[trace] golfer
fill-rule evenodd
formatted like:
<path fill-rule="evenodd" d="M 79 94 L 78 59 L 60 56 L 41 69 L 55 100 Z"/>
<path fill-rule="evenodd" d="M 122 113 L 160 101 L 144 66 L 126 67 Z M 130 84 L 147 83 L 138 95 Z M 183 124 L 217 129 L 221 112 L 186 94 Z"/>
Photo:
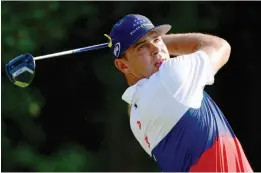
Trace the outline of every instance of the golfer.
<path fill-rule="evenodd" d="M 131 14 L 126 16 L 114 25 L 109 35 L 111 42 L 110 46 L 114 59 L 115 66 L 125 75 L 127 82 L 129 86 L 123 94 L 122 99 L 128 103 L 130 110 L 130 124 L 132 132 L 146 153 L 152 157 L 158 165 L 162 172 L 253 172 L 240 143 L 222 112 L 208 94 L 204 90 L 204 86 L 214 84 L 214 77 L 221 67 L 226 64 L 229 58 L 231 49 L 229 43 L 225 40 L 216 36 L 198 33 L 172 34 L 166 34 L 172 27 L 166 24 L 155 27 L 147 17 L 141 15 Z"/>

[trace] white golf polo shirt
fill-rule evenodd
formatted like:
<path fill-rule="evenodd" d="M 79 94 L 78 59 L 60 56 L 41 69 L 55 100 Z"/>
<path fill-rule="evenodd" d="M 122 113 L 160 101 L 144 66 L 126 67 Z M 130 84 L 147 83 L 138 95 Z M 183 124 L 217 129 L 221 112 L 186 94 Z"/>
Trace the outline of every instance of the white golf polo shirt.
<path fill-rule="evenodd" d="M 214 80 L 214 75 L 213 75 L 209 58 L 205 52 L 201 51 L 197 51 L 197 52 L 169 59 L 162 64 L 158 72 L 154 73 L 149 79 L 143 79 L 134 85 L 129 87 L 123 94 L 122 99 L 131 105 L 130 116 L 130 124 L 132 132 L 143 148 L 152 157 L 152 150 L 170 131 L 185 113 L 190 108 L 199 108 L 203 97 L 203 92 L 204 86 L 213 84 Z"/>
<path fill-rule="evenodd" d="M 154 73 L 149 79 L 142 79 L 136 84 L 128 88 L 121 98 L 131 105 L 130 116 L 130 124 L 133 134 L 147 153 L 156 161 L 162 172 L 252 172 L 251 167 L 238 140 L 228 122 L 219 108 L 204 90 L 205 85 L 210 85 L 214 83 L 214 75 L 210 61 L 206 53 L 201 51 L 167 60 L 161 66 L 158 72 Z"/>

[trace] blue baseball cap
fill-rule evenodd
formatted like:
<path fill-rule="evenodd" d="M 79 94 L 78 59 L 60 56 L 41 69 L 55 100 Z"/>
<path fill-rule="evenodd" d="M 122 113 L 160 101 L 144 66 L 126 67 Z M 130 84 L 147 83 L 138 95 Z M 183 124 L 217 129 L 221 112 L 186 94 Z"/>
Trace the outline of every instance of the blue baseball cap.
<path fill-rule="evenodd" d="M 129 14 L 118 21 L 113 27 L 111 31 L 109 36 L 105 34 L 105 36 L 109 38 L 110 40 L 109 47 L 111 48 L 114 58 L 118 58 L 122 56 L 125 51 L 146 34 L 151 31 L 155 31 L 161 35 L 165 35 L 171 28 L 171 25 L 167 24 L 160 25 L 155 27 L 152 23 L 147 17 L 137 14 Z"/>

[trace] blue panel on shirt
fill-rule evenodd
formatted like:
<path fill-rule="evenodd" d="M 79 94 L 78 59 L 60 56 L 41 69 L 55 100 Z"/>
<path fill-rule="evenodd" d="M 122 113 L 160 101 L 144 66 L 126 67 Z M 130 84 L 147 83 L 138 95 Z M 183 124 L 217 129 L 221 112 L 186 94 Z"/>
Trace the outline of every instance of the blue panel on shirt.
<path fill-rule="evenodd" d="M 230 126 L 221 111 L 209 96 L 204 91 L 204 95 L 200 109 L 194 109 L 190 108 L 179 121 L 172 129 L 163 139 L 152 151 L 152 155 L 153 154 L 158 164 L 163 172 L 188 172 L 191 167 L 195 164 L 203 152 L 212 146 L 214 141 L 219 134 L 226 132 L 234 138 L 234 134 Z"/>

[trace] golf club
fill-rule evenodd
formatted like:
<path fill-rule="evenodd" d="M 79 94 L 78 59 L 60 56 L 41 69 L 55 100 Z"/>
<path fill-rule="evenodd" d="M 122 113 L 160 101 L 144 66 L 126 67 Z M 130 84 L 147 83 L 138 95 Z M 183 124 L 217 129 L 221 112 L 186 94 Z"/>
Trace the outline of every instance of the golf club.
<path fill-rule="evenodd" d="M 105 48 L 107 47 L 111 47 L 112 43 L 111 39 L 108 35 L 104 34 L 107 38 L 109 38 L 110 43 L 104 43 L 91 46 L 84 47 L 66 51 L 35 57 L 28 53 L 26 53 L 16 57 L 10 61 L 6 64 L 5 69 L 7 75 L 11 82 L 20 87 L 26 87 L 30 85 L 33 79 L 35 74 L 35 70 L 36 66 L 35 61 L 38 60 L 50 58 L 65 55 L 78 53 L 92 50 Z"/>

